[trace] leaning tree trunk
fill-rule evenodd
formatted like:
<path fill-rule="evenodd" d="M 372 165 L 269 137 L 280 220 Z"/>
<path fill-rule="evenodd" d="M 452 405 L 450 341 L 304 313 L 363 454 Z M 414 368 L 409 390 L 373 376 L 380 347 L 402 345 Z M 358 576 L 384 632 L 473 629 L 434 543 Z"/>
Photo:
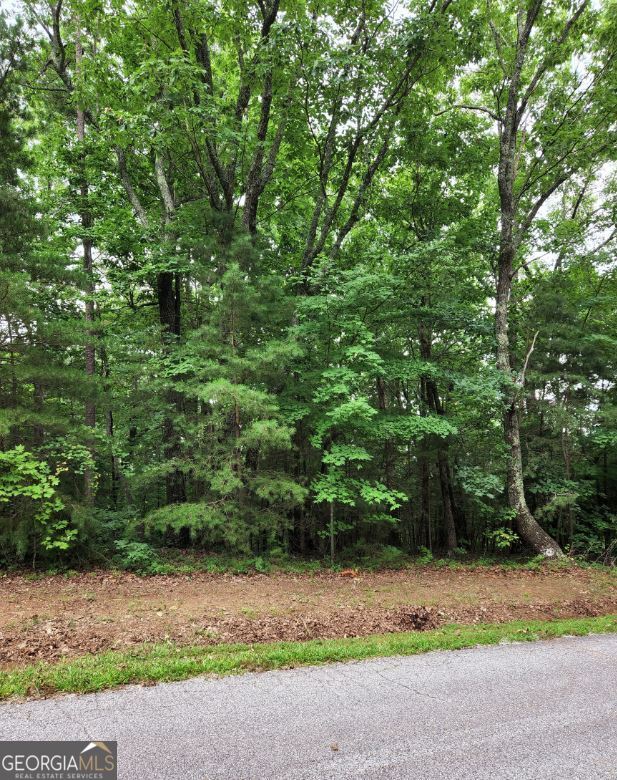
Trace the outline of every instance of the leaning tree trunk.
<path fill-rule="evenodd" d="M 497 366 L 502 376 L 505 409 L 503 419 L 505 441 L 509 450 L 507 474 L 507 490 L 509 506 L 515 514 L 517 530 L 522 540 L 534 551 L 547 557 L 563 556 L 562 548 L 539 525 L 528 508 L 524 491 L 518 407 L 518 398 L 524 383 L 525 368 L 517 382 L 513 372 L 509 331 L 509 307 L 513 281 L 515 256 L 521 241 L 522 226 L 517 223 L 518 199 L 515 195 L 517 164 L 517 142 L 527 97 L 523 96 L 519 103 L 522 75 L 532 30 L 544 0 L 532 0 L 525 11 L 522 5 L 517 18 L 517 37 L 511 71 L 507 78 L 507 101 L 503 115 L 498 110 L 499 128 L 499 149 L 498 184 L 500 211 L 500 231 L 495 318 L 495 329 L 497 345 Z"/>
<path fill-rule="evenodd" d="M 509 302 L 512 284 L 512 270 L 515 250 L 511 238 L 511 222 L 508 226 L 508 215 L 502 215 L 502 242 L 499 260 L 499 273 L 496 302 L 495 325 L 497 344 L 497 365 L 503 376 L 505 399 L 505 410 L 503 419 L 505 440 L 509 450 L 509 457 L 507 471 L 507 491 L 509 506 L 515 513 L 517 531 L 524 542 L 536 553 L 549 557 L 559 557 L 564 555 L 557 542 L 541 528 L 529 509 L 526 500 L 524 490 L 522 457 L 517 399 L 517 388 L 515 384 L 511 366 L 509 334 L 508 329 Z"/>
<path fill-rule="evenodd" d="M 522 459 L 518 412 L 515 401 L 506 410 L 504 417 L 505 436 L 510 449 L 510 455 L 507 474 L 507 485 L 509 505 L 516 513 L 516 524 L 518 533 L 525 543 L 537 553 L 549 557 L 562 557 L 563 553 L 559 545 L 537 522 L 528 508 L 524 492 Z"/>

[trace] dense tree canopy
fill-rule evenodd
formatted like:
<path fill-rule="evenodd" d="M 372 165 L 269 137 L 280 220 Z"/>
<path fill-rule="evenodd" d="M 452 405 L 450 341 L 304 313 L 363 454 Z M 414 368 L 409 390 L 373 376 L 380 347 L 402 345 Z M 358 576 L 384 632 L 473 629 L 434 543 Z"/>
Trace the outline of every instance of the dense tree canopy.
<path fill-rule="evenodd" d="M 134 0 L 23 0 L 17 14 L 0 19 L 0 564 L 41 559 L 104 562 L 131 540 L 230 552 L 332 554 L 356 544 L 467 551 L 530 549 L 543 555 L 580 554 L 609 557 L 617 539 L 617 166 L 617 3 L 582 0 Z"/>

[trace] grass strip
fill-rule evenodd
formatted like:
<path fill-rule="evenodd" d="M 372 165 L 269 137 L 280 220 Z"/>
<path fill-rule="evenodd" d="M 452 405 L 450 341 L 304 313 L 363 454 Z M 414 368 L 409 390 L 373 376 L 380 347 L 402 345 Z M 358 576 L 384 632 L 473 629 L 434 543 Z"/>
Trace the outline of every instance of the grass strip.
<path fill-rule="evenodd" d="M 518 621 L 500 624 L 452 625 L 424 632 L 399 633 L 344 639 L 324 639 L 296 642 L 282 642 L 251 644 L 224 644 L 213 646 L 178 646 L 172 643 L 144 645 L 126 652 L 108 652 L 55 663 L 41 663 L 21 669 L 0 673 L 0 699 L 34 697 L 59 693 L 88 693 L 132 683 L 151 683 L 181 680 L 200 675 L 224 675 L 399 655 L 411 655 L 436 650 L 452 650 L 507 641 L 528 641 L 594 633 L 617 633 L 617 616 L 598 617 L 549 621 Z"/>

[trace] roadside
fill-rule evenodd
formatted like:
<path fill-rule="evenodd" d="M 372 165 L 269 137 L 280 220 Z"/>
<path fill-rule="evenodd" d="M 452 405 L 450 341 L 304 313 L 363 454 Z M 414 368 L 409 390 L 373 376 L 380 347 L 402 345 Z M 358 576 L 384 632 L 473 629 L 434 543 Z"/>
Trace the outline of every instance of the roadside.
<path fill-rule="evenodd" d="M 0 730 L 5 740 L 105 739 L 118 741 L 118 776 L 123 779 L 144 777 L 225 780 L 257 780 L 265 777 L 292 780 L 399 780 L 405 778 L 476 780 L 556 778 L 614 780 L 617 748 L 613 717 L 617 688 L 614 672 L 617 655 L 616 636 L 592 636 L 547 642 L 504 644 L 458 652 L 382 659 L 212 680 L 203 678 L 152 687 L 131 686 L 103 694 L 0 705 Z"/>
<path fill-rule="evenodd" d="M 436 650 L 457 650 L 482 645 L 489 645 L 605 633 L 617 633 L 617 616 L 566 620 L 519 622 L 493 625 L 460 626 L 452 625 L 432 630 L 342 639 L 321 639 L 304 642 L 241 644 L 209 646 L 179 646 L 171 642 L 140 646 L 124 652 L 107 652 L 54 663 L 41 663 L 0 674 L 0 699 L 46 698 L 61 693 L 88 693 L 135 683 L 153 685 L 159 682 L 179 681 L 198 676 L 221 676 L 325 664 L 335 662 L 416 655 Z"/>
<path fill-rule="evenodd" d="M 450 624 L 502 623 L 514 620 L 548 620 L 617 614 L 617 577 L 613 569 L 547 568 L 532 570 L 491 567 L 471 569 L 428 566 L 400 570 L 343 574 L 330 572 L 296 574 L 282 573 L 242 576 L 200 573 L 146 577 L 105 571 L 31 579 L 21 574 L 0 577 L 0 669 L 16 669 L 41 661 L 50 662 L 110 651 L 129 651 L 146 643 L 168 642 L 178 646 L 212 646 L 224 643 L 254 643 L 343 638 L 413 631 L 426 631 Z"/>

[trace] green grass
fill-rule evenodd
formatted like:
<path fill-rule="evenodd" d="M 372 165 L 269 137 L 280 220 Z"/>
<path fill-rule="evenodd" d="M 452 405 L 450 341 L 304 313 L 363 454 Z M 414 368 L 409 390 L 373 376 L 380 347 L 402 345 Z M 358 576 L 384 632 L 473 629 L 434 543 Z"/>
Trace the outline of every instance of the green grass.
<path fill-rule="evenodd" d="M 179 647 L 172 644 L 145 645 L 129 652 L 109 652 L 54 664 L 41 664 L 0 674 L 0 699 L 45 695 L 62 692 L 87 693 L 131 683 L 149 683 L 180 680 L 199 675 L 223 675 L 397 655 L 410 655 L 436 650 L 452 650 L 479 645 L 494 644 L 504 640 L 527 641 L 593 633 L 617 632 L 617 616 L 549 621 L 518 621 L 509 623 L 468 626 L 450 625 L 433 631 L 379 635 L 360 638 L 321 640 L 245 645 L 221 645 L 209 647 Z"/>

